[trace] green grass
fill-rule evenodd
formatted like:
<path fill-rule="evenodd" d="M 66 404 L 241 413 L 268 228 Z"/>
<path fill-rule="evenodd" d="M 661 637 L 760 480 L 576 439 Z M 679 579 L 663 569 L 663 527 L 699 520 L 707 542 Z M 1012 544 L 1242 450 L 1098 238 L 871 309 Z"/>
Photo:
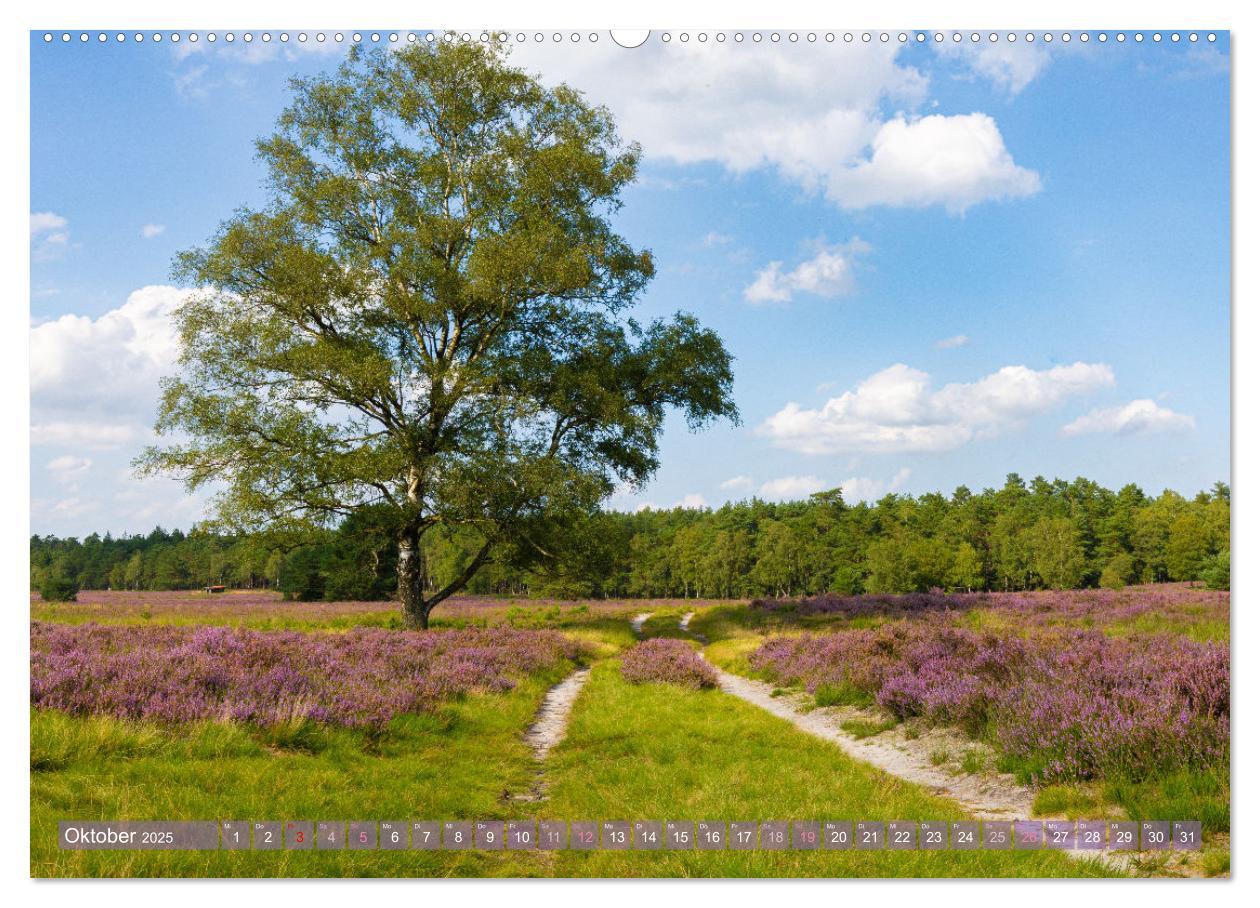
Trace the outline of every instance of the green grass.
<path fill-rule="evenodd" d="M 894 719 L 876 720 L 859 718 L 842 721 L 840 727 L 855 738 L 862 739 L 874 736 L 895 728 L 898 724 Z"/>
<path fill-rule="evenodd" d="M 1204 875 L 1209 877 L 1224 876 L 1230 874 L 1230 852 L 1226 849 L 1210 849 L 1204 852 L 1203 861 L 1203 869 Z"/>
<path fill-rule="evenodd" d="M 770 676 L 753 668 L 748 659 L 761 643 L 761 638 L 749 636 L 742 636 L 713 641 L 704 648 L 705 655 L 715 665 L 730 672 L 764 680 L 771 680 Z"/>
<path fill-rule="evenodd" d="M 681 619 L 690 609 L 680 608 L 652 610 L 652 616 L 643 625 L 642 635 L 644 639 L 655 637 L 686 639 L 692 639 L 690 634 L 684 631 L 678 626 Z"/>
<path fill-rule="evenodd" d="M 1207 616 L 1202 609 L 1192 612 L 1184 607 L 1181 613 L 1167 616 L 1154 613 L 1146 613 L 1135 618 L 1109 625 L 1103 631 L 1110 636 L 1154 635 L 1163 634 L 1184 636 L 1199 642 L 1218 641 L 1230 641 L 1230 627 L 1229 620 Z"/>
<path fill-rule="evenodd" d="M 821 632 L 879 626 L 887 620 L 880 616 L 850 618 L 832 614 L 801 615 L 790 607 L 771 612 L 751 608 L 748 603 L 727 603 L 696 609 L 696 614 L 690 623 L 691 629 L 713 641 L 745 637 L 763 638 L 770 635 L 799 633 L 803 631 Z"/>
<path fill-rule="evenodd" d="M 960 762 L 960 771 L 966 774 L 974 774 L 982 772 L 987 768 L 989 760 L 985 752 L 979 748 L 972 747 L 966 749 Z"/>
<path fill-rule="evenodd" d="M 869 692 L 847 683 L 840 684 L 822 684 L 815 691 L 814 696 L 816 704 L 821 707 L 834 706 L 854 706 L 864 708 L 873 706 L 875 702 L 873 695 Z"/>
<path fill-rule="evenodd" d="M 1044 809 L 1040 814 L 1079 817 L 1124 815 L 1133 820 L 1201 818 L 1205 832 L 1228 833 L 1230 826 L 1228 767 L 1165 775 L 1141 783 L 1109 778 L 1090 786 L 1088 806 L 1068 802 L 1056 807 L 1048 806 L 1065 797 L 1064 786 L 1051 786 L 1037 795 Z M 847 620 L 833 616 L 800 616 L 790 611 L 770 615 L 742 605 L 724 604 L 698 612 L 690 625 L 713 641 L 705 650 L 711 661 L 728 671 L 780 685 L 776 676 L 753 669 L 748 658 L 769 635 L 821 631 L 840 631 L 882 623 L 881 618 Z M 1229 624 L 1200 605 L 1184 605 L 1168 616 L 1149 613 L 1100 628 L 1113 636 L 1159 634 L 1181 635 L 1197 641 L 1229 640 Z M 972 630 L 1028 632 L 1028 628 L 995 609 L 976 608 L 961 613 L 951 620 Z M 822 685 L 813 693 L 816 706 L 853 706 L 869 709 L 875 702 L 869 693 L 847 685 Z M 1032 784 L 1042 767 L 1039 760 L 1022 760 L 999 752 L 991 763 L 999 771 L 1011 773 L 1023 784 Z M 968 748 L 958 755 L 959 771 L 974 774 L 989 769 L 990 759 L 979 748 Z M 963 728 L 969 737 L 995 745 L 990 733 L 984 728 Z M 934 766 L 953 762 L 954 755 L 942 748 L 929 754 Z M 845 728 L 859 738 L 867 728 L 859 718 L 853 729 Z M 1088 618 L 1061 622 L 1065 625 L 1086 626 L 1093 623 Z M 884 729 L 871 719 L 872 734 Z M 906 737 L 918 737 L 917 726 Z"/>
<path fill-rule="evenodd" d="M 503 855 L 478 853 L 304 852 L 114 852 L 62 851 L 56 847 L 56 823 L 62 819 L 342 820 L 485 819 L 526 814 L 502 798 L 505 792 L 527 792 L 535 776 L 532 756 L 521 738 L 546 688 L 564 674 L 560 672 L 525 680 L 507 695 L 474 695 L 445 707 L 439 714 L 397 718 L 383 735 L 371 736 L 348 730 L 324 730 L 308 737 L 253 731 L 237 725 L 201 723 L 172 730 L 151 724 L 100 718 L 75 718 L 52 712 L 32 711 L 31 870 L 32 876 L 434 876 L 508 873 Z"/>
<path fill-rule="evenodd" d="M 555 628 L 586 642 L 598 665 L 578 702 L 568 738 L 552 754 L 546 773 L 551 799 L 538 805 L 504 798 L 528 790 L 537 770 L 521 738 L 546 688 L 564 672 L 528 679 L 510 694 L 472 696 L 433 715 L 403 717 L 377 736 L 305 723 L 262 730 L 209 721 L 179 727 L 31 712 L 32 876 L 1077 876 L 1106 874 L 1103 868 L 1052 853 L 508 853 L 460 852 L 222 853 L 74 852 L 57 850 L 54 830 L 59 819 L 409 820 L 414 819 L 912 819 L 961 819 L 961 807 L 846 757 L 842 752 L 720 691 L 696 691 L 656 684 L 629 686 L 619 677 L 615 656 L 635 641 L 628 619 L 639 610 L 504 606 L 473 616 L 437 617 L 436 627 L 482 623 Z M 1040 790 L 1035 807 L 1040 815 L 1201 818 L 1209 838 L 1204 871 L 1228 874 L 1229 789 L 1228 769 L 1135 782 L 1113 780 L 1088 786 L 1051 786 Z M 769 634 L 856 627 L 859 623 L 754 613 L 744 605 L 724 604 L 697 607 L 690 629 L 711 640 L 704 653 L 721 668 L 756 678 L 747 658 Z M 393 610 L 311 621 L 285 617 L 249 626 L 336 629 L 357 625 L 399 626 Z M 685 637 L 676 624 L 687 608 L 670 606 L 655 609 L 643 636 Z M 823 687 L 813 694 L 816 705 L 872 705 L 862 691 Z M 933 764 L 960 762 L 964 772 L 985 768 L 982 752 L 936 750 Z M 845 730 L 859 738 L 880 733 L 894 724 L 874 718 L 846 721 Z M 1196 622 L 1167 622 L 1196 639 L 1220 639 L 1205 614 Z M 976 626 L 987 625 L 989 616 L 978 610 L 960 618 Z M 1150 618 L 1135 633 L 1172 631 Z M 75 621 L 75 615 L 39 617 Z"/>
<path fill-rule="evenodd" d="M 1148 781 L 1135 782 L 1118 779 L 1106 780 L 1103 786 L 1104 797 L 1110 802 L 1122 807 L 1130 819 L 1197 819 L 1202 821 L 1204 833 L 1228 832 L 1230 828 L 1230 786 L 1228 768 L 1219 768 L 1171 773 Z"/>
<path fill-rule="evenodd" d="M 1096 786 L 1061 784 L 1052 784 L 1039 789 L 1034 798 L 1032 811 L 1034 816 L 1060 817 L 1067 819 L 1095 819 L 1107 816 L 1109 811 Z"/>
<path fill-rule="evenodd" d="M 614 659 L 600 661 L 578 702 L 568 738 L 554 751 L 545 776 L 551 799 L 539 804 L 514 802 L 504 795 L 529 789 L 535 768 L 520 737 L 552 677 L 529 679 L 508 695 L 468 697 L 433 716 L 400 718 L 381 736 L 336 729 L 311 736 L 267 734 L 235 725 L 200 723 L 172 731 L 155 725 L 36 711 L 32 721 L 32 876 L 1097 876 L 1106 870 L 1053 853 L 722 853 L 250 852 L 72 852 L 55 848 L 58 819 L 529 819 L 939 819 L 960 818 L 958 806 L 847 758 L 841 752 L 720 691 L 695 691 L 661 684 L 629 685 L 621 679 Z"/>
<path fill-rule="evenodd" d="M 695 820 L 960 819 L 961 807 L 847 757 L 835 747 L 802 733 L 789 724 L 718 690 L 698 691 L 662 684 L 630 685 L 621 679 L 614 660 L 599 663 L 577 703 L 567 738 L 553 753 L 546 777 L 551 797 L 539 814 L 570 819 Z M 1049 852 L 822 852 L 748 853 L 702 852 L 558 852 L 551 854 L 548 872 L 564 876 L 639 877 L 643 876 L 828 877 L 869 876 L 1107 876 L 1103 867 Z"/>

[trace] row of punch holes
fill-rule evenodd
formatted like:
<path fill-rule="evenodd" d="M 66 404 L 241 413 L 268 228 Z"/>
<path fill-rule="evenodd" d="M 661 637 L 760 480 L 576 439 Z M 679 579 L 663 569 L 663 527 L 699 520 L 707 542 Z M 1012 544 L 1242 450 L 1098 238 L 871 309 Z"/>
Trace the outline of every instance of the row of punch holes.
<path fill-rule="evenodd" d="M 596 33 L 526 32 L 481 32 L 477 35 L 467 32 L 439 32 L 427 32 L 317 33 L 240 33 L 168 33 L 96 33 L 80 32 L 44 33 L 43 39 L 47 44 L 55 41 L 88 43 L 94 39 L 98 43 L 152 42 L 193 43 L 203 40 L 212 43 L 220 41 L 230 44 L 240 41 L 248 44 L 258 40 L 267 43 L 274 41 L 305 43 L 309 41 L 344 43 L 347 38 L 354 43 L 464 41 L 535 42 L 599 42 L 600 36 Z M 942 43 L 1019 42 L 1032 43 L 1109 41 L 1122 42 L 1129 40 L 1139 43 L 1147 41 L 1147 34 L 1140 32 L 1130 33 L 1010 32 L 967 33 L 953 32 L 849 32 L 801 33 L 757 32 L 675 33 L 666 31 L 659 34 L 658 39 L 663 43 L 696 41 L 702 43 L 712 40 L 717 43 L 750 41 L 755 44 L 768 40 L 774 44 L 786 39 L 789 43 L 822 41 L 832 43 L 838 40 L 847 43 L 855 42 Z M 1194 43 L 1201 39 L 1198 32 L 1149 33 L 1149 40 L 1158 43 L 1167 40 L 1177 44 L 1184 39 Z M 1209 32 L 1203 36 L 1209 43 L 1217 40 L 1217 34 Z M 613 34 L 614 43 L 623 43 Z"/>

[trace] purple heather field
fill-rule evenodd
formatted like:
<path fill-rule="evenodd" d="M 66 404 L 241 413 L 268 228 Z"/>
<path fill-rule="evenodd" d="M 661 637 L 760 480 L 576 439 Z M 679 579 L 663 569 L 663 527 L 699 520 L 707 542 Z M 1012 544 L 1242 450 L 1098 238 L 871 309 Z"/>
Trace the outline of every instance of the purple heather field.
<path fill-rule="evenodd" d="M 509 691 L 519 677 L 557 666 L 580 655 L 580 646 L 557 632 L 499 628 L 422 632 L 358 629 L 343 633 L 252 630 L 232 627 L 120 626 L 35 622 L 31 624 L 31 702 L 35 707 L 60 709 L 73 714 L 100 714 L 171 722 L 186 720 L 230 720 L 269 724 L 304 718 L 344 726 L 381 727 L 400 714 L 428 710 L 448 699 L 475 691 Z"/>
<path fill-rule="evenodd" d="M 810 691 L 871 701 L 899 719 L 918 717 L 931 723 L 956 725 L 988 738 L 1040 781 L 1093 779 L 1119 772 L 1130 776 L 1228 763 L 1230 735 L 1230 653 L 1228 640 L 1197 640 L 1172 630 L 1194 619 L 1228 621 L 1229 594 L 1172 586 L 1154 589 L 953 596 L 931 594 L 903 597 L 828 597 L 792 604 L 759 603 L 753 608 L 791 610 L 799 614 L 885 618 L 875 626 L 769 638 L 749 656 L 752 667 L 778 683 L 800 684 Z M 986 621 L 970 627 L 957 613 L 984 607 Z M 1142 620 L 1163 622 L 1152 632 L 1121 630 Z"/>

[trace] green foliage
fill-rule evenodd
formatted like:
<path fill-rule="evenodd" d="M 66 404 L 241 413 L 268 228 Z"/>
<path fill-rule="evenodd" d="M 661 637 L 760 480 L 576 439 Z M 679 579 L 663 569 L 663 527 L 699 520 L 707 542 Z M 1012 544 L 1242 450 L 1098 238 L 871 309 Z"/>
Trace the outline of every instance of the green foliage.
<path fill-rule="evenodd" d="M 1217 493 L 1186 499 L 1169 492 L 1150 500 L 1133 485 L 1114 493 L 1082 478 L 1071 482 L 1010 477 L 1000 490 L 957 490 L 953 495 L 889 496 L 875 504 L 844 504 L 838 491 L 797 502 L 771 503 L 755 499 L 711 509 L 646 510 L 640 513 L 598 512 L 531 521 L 529 538 L 498 543 L 468 580 L 466 590 L 475 594 L 546 597 L 790 597 L 826 592 L 1034 589 L 1053 586 L 1118 586 L 1169 577 L 1167 544 L 1195 526 L 1204 536 L 1196 545 L 1209 551 L 1192 576 L 1216 588 L 1229 588 L 1229 495 Z M 197 587 L 213 581 L 241 587 L 275 587 L 282 567 L 299 547 L 317 548 L 325 599 L 385 599 L 397 588 L 397 552 L 392 508 L 382 506 L 360 509 L 337 529 L 291 535 L 227 535 L 155 531 L 146 537 L 31 538 L 32 587 L 54 561 L 85 590 L 118 585 L 120 574 L 127 588 Z M 437 526 L 420 543 L 429 589 L 436 592 L 457 579 L 485 542 L 477 527 Z M 1185 513 L 1195 517 L 1175 533 L 1162 532 Z"/>
<path fill-rule="evenodd" d="M 326 553 L 319 547 L 303 547 L 294 551 L 284 562 L 279 573 L 278 588 L 288 600 L 311 601 L 323 599 L 327 582 L 322 567 Z"/>
<path fill-rule="evenodd" d="M 1033 569 L 1045 586 L 1054 589 L 1071 589 L 1081 585 L 1086 571 L 1086 562 L 1084 550 L 1074 523 L 1068 518 L 1041 517 L 1028 532 Z"/>
<path fill-rule="evenodd" d="M 79 588 L 77 581 L 66 573 L 61 566 L 57 565 L 44 570 L 38 580 L 37 589 L 42 599 L 47 602 L 68 602 L 75 601 Z"/>
<path fill-rule="evenodd" d="M 1169 524 L 1166 560 L 1170 579 L 1178 581 L 1197 579 L 1205 559 L 1209 553 L 1210 543 L 1207 532 L 1200 515 L 1192 512 L 1188 512 L 1180 515 Z"/>
<path fill-rule="evenodd" d="M 954 555 L 954 559 L 948 575 L 950 586 L 954 589 L 959 590 L 970 591 L 982 588 L 984 584 L 983 564 L 976 550 L 970 543 L 964 541 L 959 543 Z"/>
<path fill-rule="evenodd" d="M 867 591 L 875 593 L 903 593 L 947 586 L 954 566 L 954 556 L 945 540 L 938 537 L 928 537 L 910 532 L 896 534 L 878 541 L 868 550 L 867 559 L 869 573 L 866 584 Z"/>
<path fill-rule="evenodd" d="M 1209 589 L 1218 590 L 1229 590 L 1231 585 L 1230 552 L 1226 549 L 1205 559 L 1199 569 L 1199 577 Z"/>
<path fill-rule="evenodd" d="M 1099 582 L 1100 586 L 1113 589 L 1120 589 L 1132 582 L 1134 578 L 1134 564 L 1132 556 L 1126 552 L 1118 552 L 1107 563 L 1102 572 Z"/>

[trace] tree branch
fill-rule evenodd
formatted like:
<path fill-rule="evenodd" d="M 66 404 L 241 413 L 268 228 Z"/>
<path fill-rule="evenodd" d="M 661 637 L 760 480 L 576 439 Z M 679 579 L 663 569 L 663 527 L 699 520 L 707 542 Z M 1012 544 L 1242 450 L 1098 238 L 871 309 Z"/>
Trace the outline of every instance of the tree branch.
<path fill-rule="evenodd" d="M 424 607 L 426 612 L 461 589 L 470 581 L 477 571 L 485 562 L 491 550 L 492 542 L 487 540 L 482 547 L 464 569 L 461 574 L 432 596 L 424 599 Z"/>

